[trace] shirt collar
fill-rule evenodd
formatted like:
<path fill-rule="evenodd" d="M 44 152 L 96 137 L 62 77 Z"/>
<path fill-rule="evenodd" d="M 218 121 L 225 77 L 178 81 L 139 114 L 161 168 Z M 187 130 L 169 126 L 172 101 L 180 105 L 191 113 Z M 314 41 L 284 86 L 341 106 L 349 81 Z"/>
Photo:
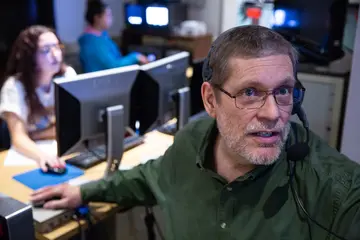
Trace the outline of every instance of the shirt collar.
<path fill-rule="evenodd" d="M 49 90 L 47 91 L 44 89 L 47 87 L 41 86 L 37 87 L 36 89 L 36 93 L 39 95 L 46 94 L 53 95 L 54 93 L 54 84 L 52 80 L 51 82 L 48 87 L 49 87 Z"/>
<path fill-rule="evenodd" d="M 103 32 L 100 31 L 90 26 L 87 26 L 85 29 L 85 33 L 93 34 L 94 35 L 98 36 L 102 36 Z"/>

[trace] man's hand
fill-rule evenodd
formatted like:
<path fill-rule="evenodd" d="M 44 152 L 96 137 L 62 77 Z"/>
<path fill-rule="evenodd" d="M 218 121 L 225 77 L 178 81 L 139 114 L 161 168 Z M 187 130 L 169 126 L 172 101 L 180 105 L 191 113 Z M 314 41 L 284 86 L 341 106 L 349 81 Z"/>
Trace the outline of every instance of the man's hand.
<path fill-rule="evenodd" d="M 45 201 L 49 200 L 51 201 L 46 202 L 42 208 L 51 209 L 73 209 L 79 207 L 82 203 L 81 195 L 79 186 L 72 186 L 68 184 L 59 184 L 61 185 L 46 187 L 36 191 L 31 194 L 31 201 L 36 202 Z M 50 200 L 51 199 L 56 197 L 60 198 L 59 200 Z"/>

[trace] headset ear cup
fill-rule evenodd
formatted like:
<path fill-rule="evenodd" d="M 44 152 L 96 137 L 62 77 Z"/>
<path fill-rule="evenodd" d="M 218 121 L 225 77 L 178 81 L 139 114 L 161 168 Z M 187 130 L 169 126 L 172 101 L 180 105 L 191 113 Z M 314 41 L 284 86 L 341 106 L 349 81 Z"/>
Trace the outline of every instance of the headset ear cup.
<path fill-rule="evenodd" d="M 296 79 L 296 83 L 295 85 L 296 89 L 299 89 L 295 92 L 294 90 L 293 95 L 293 102 L 294 102 L 292 111 L 292 115 L 293 115 L 297 114 L 301 107 L 303 102 L 305 91 L 305 89 L 302 84 L 298 79 Z"/>
<path fill-rule="evenodd" d="M 293 106 L 292 113 L 290 114 L 295 115 L 298 113 L 299 109 L 300 106 L 302 106 L 297 103 L 296 102 Z"/>
<path fill-rule="evenodd" d="M 210 80 L 212 76 L 212 70 L 209 65 L 209 57 L 208 57 L 206 58 L 205 58 L 202 69 L 202 73 L 203 81 L 210 81 Z"/>
<path fill-rule="evenodd" d="M 211 46 L 207 56 L 204 60 L 202 69 L 202 73 L 203 81 L 210 81 L 212 77 L 212 68 L 210 66 L 210 60 L 213 50 L 215 46 L 216 40 L 215 40 L 213 44 Z"/>

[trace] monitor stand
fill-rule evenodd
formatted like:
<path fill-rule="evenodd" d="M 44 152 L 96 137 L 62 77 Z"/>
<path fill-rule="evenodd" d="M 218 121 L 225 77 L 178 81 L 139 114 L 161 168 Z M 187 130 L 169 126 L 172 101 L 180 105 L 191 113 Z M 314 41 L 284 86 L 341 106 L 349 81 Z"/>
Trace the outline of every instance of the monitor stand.
<path fill-rule="evenodd" d="M 119 169 L 120 163 L 123 155 L 124 149 L 124 136 L 125 132 L 124 121 L 124 110 L 123 105 L 119 105 L 115 106 L 107 107 L 104 115 L 103 115 L 106 128 L 106 144 L 105 142 L 106 150 L 106 156 L 107 166 L 104 175 L 108 176 L 112 174 Z"/>
<path fill-rule="evenodd" d="M 144 143 L 145 138 L 144 136 L 140 136 L 129 127 L 124 128 L 122 125 L 121 118 L 122 112 L 116 112 L 122 109 L 113 109 L 109 108 L 105 115 L 105 110 L 100 112 L 101 118 L 100 122 L 103 123 L 106 130 L 105 137 L 105 145 L 103 140 L 96 142 L 96 138 L 92 145 L 88 140 L 84 141 L 85 151 L 82 151 L 77 155 L 68 159 L 67 162 L 83 169 L 87 169 L 107 160 L 107 167 L 105 175 L 109 175 L 112 172 L 118 169 L 123 152 L 138 146 Z M 117 146 L 121 146 L 121 142 L 123 142 L 123 148 Z M 123 138 L 119 137 L 123 133 Z"/>
<path fill-rule="evenodd" d="M 173 98 L 176 104 L 176 118 L 177 120 L 176 125 L 176 129 L 177 131 L 183 128 L 188 122 L 191 114 L 190 111 L 190 89 L 189 87 L 185 87 L 178 90 Z"/>
<path fill-rule="evenodd" d="M 190 89 L 189 87 L 185 87 L 175 91 L 175 92 L 171 94 L 172 98 L 175 103 L 176 117 L 175 115 L 176 121 L 175 123 L 166 123 L 157 130 L 159 131 L 166 134 L 174 135 L 188 123 L 191 114 L 190 107 Z"/>

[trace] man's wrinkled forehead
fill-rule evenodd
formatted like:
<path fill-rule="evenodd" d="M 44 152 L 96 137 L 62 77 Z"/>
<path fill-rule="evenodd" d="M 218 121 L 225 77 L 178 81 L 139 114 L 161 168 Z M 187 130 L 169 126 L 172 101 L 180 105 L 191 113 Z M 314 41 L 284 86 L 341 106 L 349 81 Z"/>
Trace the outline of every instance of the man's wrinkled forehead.
<path fill-rule="evenodd" d="M 280 81 L 284 82 L 295 83 L 295 77 L 293 65 L 291 60 L 289 56 L 285 55 L 272 55 L 264 57 L 256 58 L 247 58 L 233 57 L 229 59 L 227 69 L 228 75 L 228 79 L 237 79 L 237 82 L 241 81 L 241 83 L 251 82 L 252 81 L 257 82 L 262 81 L 269 81 L 273 82 Z"/>

